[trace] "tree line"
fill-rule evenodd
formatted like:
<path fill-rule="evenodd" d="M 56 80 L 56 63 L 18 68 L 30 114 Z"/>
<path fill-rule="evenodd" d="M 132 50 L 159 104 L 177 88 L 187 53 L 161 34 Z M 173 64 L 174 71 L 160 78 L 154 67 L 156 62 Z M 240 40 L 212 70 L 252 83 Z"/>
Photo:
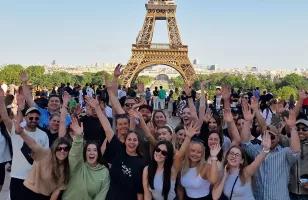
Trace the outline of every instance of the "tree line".
<path fill-rule="evenodd" d="M 210 97 L 215 93 L 216 86 L 220 86 L 226 84 L 230 85 L 236 89 L 242 88 L 243 90 L 254 89 L 255 87 L 259 87 L 261 91 L 266 90 L 271 92 L 282 99 L 288 99 L 292 93 L 296 97 L 299 89 L 308 89 L 308 78 L 294 73 L 293 74 L 289 74 L 282 78 L 262 75 L 257 75 L 247 74 L 249 75 L 218 73 L 214 73 L 209 75 L 198 75 L 197 80 L 193 83 L 193 87 L 196 91 L 200 89 L 200 80 L 207 80 L 207 91 Z M 30 66 L 25 69 L 22 65 L 10 64 L 1 68 L 0 73 L 0 81 L 4 81 L 8 84 L 12 84 L 19 85 L 20 83 L 19 75 L 24 69 L 28 74 L 32 85 L 40 88 L 44 87 L 51 88 L 56 85 L 58 86 L 62 83 L 67 83 L 84 85 L 87 83 L 91 83 L 97 85 L 104 84 L 104 78 L 111 79 L 112 75 L 105 71 L 100 71 L 95 73 L 85 72 L 81 75 L 76 75 L 61 71 L 50 73 L 45 73 L 45 68 L 42 66 Z M 171 79 L 171 88 L 182 88 L 184 83 L 183 78 L 179 76 Z M 153 82 L 154 78 L 147 76 L 139 76 L 136 80 L 136 82 L 143 83 L 148 86 Z"/>

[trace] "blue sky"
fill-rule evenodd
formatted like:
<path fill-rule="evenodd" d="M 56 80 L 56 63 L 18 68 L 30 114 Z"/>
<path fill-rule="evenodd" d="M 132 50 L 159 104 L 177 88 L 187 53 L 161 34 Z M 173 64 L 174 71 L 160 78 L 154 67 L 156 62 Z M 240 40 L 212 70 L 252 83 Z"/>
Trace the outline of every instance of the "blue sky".
<path fill-rule="evenodd" d="M 135 41 L 136 37 L 142 26 L 145 14 L 144 0 L 92 0 L 88 1 L 82 0 L 0 0 L 0 64 L 10 63 L 31 64 L 48 64 L 55 59 L 58 64 L 92 64 L 97 62 L 126 63 L 130 56 L 131 44 Z M 217 64 L 222 67 L 230 67 L 250 65 L 265 68 L 283 68 L 308 67 L 308 0 L 177 0 L 178 7 L 177 12 L 177 19 L 183 42 L 189 46 L 190 59 L 198 58 L 199 62 L 206 65 Z M 163 42 L 167 40 L 166 25 L 158 22 L 154 38 L 155 42 Z"/>

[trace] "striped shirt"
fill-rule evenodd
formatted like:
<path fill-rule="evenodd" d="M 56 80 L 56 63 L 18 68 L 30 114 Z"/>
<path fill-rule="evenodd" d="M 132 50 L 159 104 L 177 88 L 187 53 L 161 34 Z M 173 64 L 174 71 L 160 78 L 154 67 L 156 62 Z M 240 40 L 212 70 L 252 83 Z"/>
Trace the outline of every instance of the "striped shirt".
<path fill-rule="evenodd" d="M 255 199 L 258 200 L 290 200 L 288 188 L 289 175 L 291 166 L 295 164 L 299 157 L 299 153 L 294 153 L 289 147 L 283 148 L 279 145 L 275 149 L 270 152 L 262 163 L 255 175 L 252 187 L 254 191 Z M 262 146 L 258 144 L 254 144 L 250 143 L 242 143 L 243 148 L 250 157 L 255 158 L 262 150 Z"/>

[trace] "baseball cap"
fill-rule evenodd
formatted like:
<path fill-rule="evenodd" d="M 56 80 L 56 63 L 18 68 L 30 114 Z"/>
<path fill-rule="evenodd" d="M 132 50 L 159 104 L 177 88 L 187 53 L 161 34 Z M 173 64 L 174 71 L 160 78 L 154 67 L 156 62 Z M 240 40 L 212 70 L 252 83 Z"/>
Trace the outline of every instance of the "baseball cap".
<path fill-rule="evenodd" d="M 308 121 L 304 119 L 299 119 L 298 121 L 297 119 L 296 125 L 302 124 L 308 127 Z"/>
<path fill-rule="evenodd" d="M 36 113 L 40 115 L 41 114 L 39 110 L 35 107 L 31 107 L 26 111 L 25 115 L 28 115 L 30 113 Z"/>

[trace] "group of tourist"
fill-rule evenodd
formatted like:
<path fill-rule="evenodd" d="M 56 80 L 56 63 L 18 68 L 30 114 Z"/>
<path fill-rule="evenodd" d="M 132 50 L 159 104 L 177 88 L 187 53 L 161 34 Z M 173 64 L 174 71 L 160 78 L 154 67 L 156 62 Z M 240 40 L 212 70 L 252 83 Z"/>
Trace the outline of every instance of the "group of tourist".
<path fill-rule="evenodd" d="M 62 85 L 60 89 L 53 89 L 44 103 L 44 98 L 33 98 L 26 73 L 21 74 L 22 85 L 13 96 L 0 89 L 0 191 L 5 179 L 6 167 L 11 166 L 10 199 L 15 200 L 100 200 L 104 199 L 113 200 L 205 200 L 209 199 L 220 200 L 273 200 L 308 199 L 308 117 L 303 108 L 303 103 L 308 97 L 306 91 L 300 91 L 298 99 L 292 106 L 267 94 L 261 95 L 257 88 L 250 93 L 240 94 L 233 91 L 227 86 L 217 88 L 214 100 L 209 106 L 205 93 L 205 82 L 201 83 L 201 93 L 198 98 L 190 86 L 186 85 L 176 101 L 177 114 L 180 119 L 179 124 L 175 126 L 167 115 L 172 116 L 174 110 L 164 109 L 166 99 L 173 107 L 172 94 L 180 94 L 177 90 L 167 95 L 163 87 L 157 88 L 152 92 L 147 88 L 142 95 L 133 90 L 126 90 L 118 86 L 118 79 L 121 74 L 121 64 L 115 68 L 113 81 L 106 81 L 105 86 L 96 91 L 88 85 L 84 89 L 78 86 L 79 90 L 69 89 L 70 85 Z"/>

